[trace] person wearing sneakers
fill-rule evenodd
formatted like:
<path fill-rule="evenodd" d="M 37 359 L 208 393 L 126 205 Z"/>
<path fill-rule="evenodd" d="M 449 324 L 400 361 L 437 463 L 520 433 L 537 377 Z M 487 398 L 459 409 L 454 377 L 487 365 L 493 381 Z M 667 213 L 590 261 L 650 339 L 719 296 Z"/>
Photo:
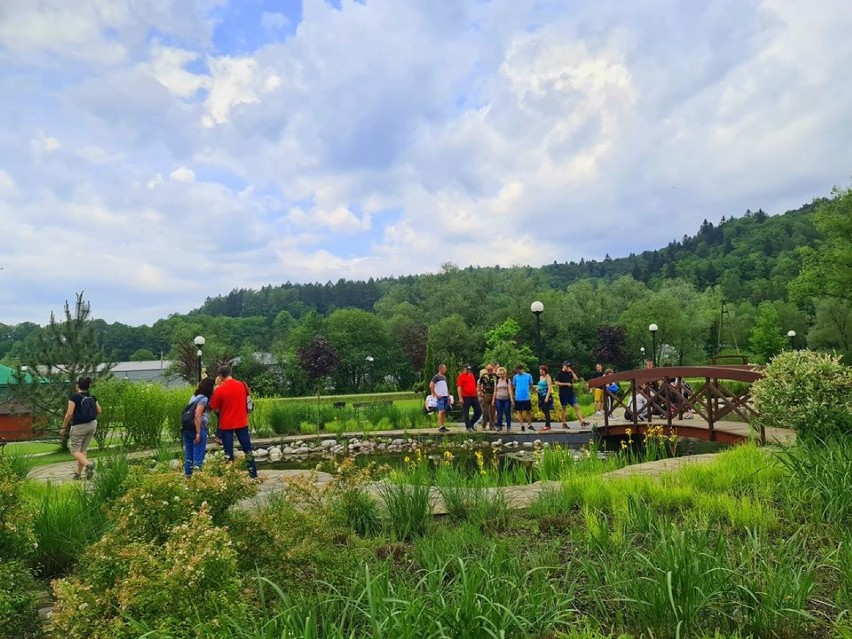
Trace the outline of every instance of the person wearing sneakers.
<path fill-rule="evenodd" d="M 477 381 L 473 374 L 473 368 L 469 363 L 457 377 L 457 387 L 459 404 L 461 405 L 463 418 L 466 430 L 469 432 L 475 431 L 475 425 L 479 420 L 482 414 L 478 396 L 477 385 Z M 473 416 L 469 415 L 471 407 L 473 410 Z"/>
<path fill-rule="evenodd" d="M 446 375 L 447 371 L 446 365 L 442 363 L 438 367 L 437 373 L 433 377 L 430 383 L 430 394 L 435 399 L 438 416 L 439 432 L 446 433 L 448 430 L 445 425 L 446 414 L 450 407 L 450 398 Z"/>
<path fill-rule="evenodd" d="M 552 379 L 546 364 L 541 364 L 539 368 L 540 377 L 537 386 L 539 406 L 543 413 L 545 418 L 545 425 L 541 430 L 546 431 L 551 430 L 551 412 L 554 406 L 553 395 L 553 388 Z"/>
<path fill-rule="evenodd" d="M 512 384 L 515 394 L 514 406 L 518 413 L 522 433 L 528 427 L 530 431 L 534 431 L 531 421 L 532 417 L 531 400 L 530 390 L 533 385 L 533 379 L 532 375 L 526 372 L 523 365 L 519 364 L 516 368 L 516 373 L 512 379 Z M 523 426 L 526 420 L 527 426 Z"/>
<path fill-rule="evenodd" d="M 575 396 L 574 385 L 579 379 L 573 370 L 571 361 L 565 361 L 561 370 L 556 376 L 555 383 L 558 389 L 561 407 L 562 428 L 568 428 L 566 420 L 567 407 L 571 405 L 581 426 L 588 426 L 590 422 L 584 421 L 580 408 Z"/>
<path fill-rule="evenodd" d="M 69 439 L 69 447 L 72 454 L 77 461 L 77 471 L 72 477 L 76 480 L 80 480 L 84 471 L 86 479 L 91 479 L 94 472 L 94 463 L 89 461 L 87 457 L 88 446 L 97 429 L 97 418 L 101 411 L 97 398 L 89 393 L 91 382 L 91 377 L 82 377 L 76 381 L 76 391 L 69 399 L 60 434 L 63 435 L 70 426 Z"/>

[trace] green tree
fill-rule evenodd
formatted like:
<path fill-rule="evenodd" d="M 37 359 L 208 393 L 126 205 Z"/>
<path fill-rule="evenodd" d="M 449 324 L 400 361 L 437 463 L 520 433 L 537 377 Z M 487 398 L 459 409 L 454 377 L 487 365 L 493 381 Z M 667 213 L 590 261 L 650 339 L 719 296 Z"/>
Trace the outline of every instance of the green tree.
<path fill-rule="evenodd" d="M 60 320 L 51 312 L 49 324 L 36 334 L 32 348 L 25 354 L 10 383 L 10 393 L 36 416 L 45 418 L 55 424 L 60 422 L 66 410 L 68 397 L 73 393 L 76 381 L 82 377 L 90 377 L 95 383 L 112 377 L 111 370 L 114 365 L 97 342 L 91 315 L 90 303 L 84 299 L 84 292 L 76 293 L 76 299 L 73 311 L 67 300 L 64 306 L 64 319 Z M 64 447 L 67 443 L 67 434 L 62 441 Z"/>
<path fill-rule="evenodd" d="M 129 361 L 137 362 L 153 360 L 157 359 L 156 355 L 149 349 L 145 348 L 141 348 L 132 353 L 129 358 Z"/>
<path fill-rule="evenodd" d="M 825 239 L 816 247 L 806 247 L 802 249 L 803 267 L 799 275 L 790 285 L 790 293 L 794 300 L 800 302 L 807 302 L 808 298 L 815 296 L 836 299 L 848 305 L 852 304 L 852 189 L 834 187 L 832 198 L 823 202 L 818 206 L 814 215 L 814 221 L 817 229 L 825 235 Z"/>
<path fill-rule="evenodd" d="M 758 359 L 759 363 L 766 362 L 783 350 L 786 338 L 782 332 L 778 312 L 772 303 L 764 302 L 759 305 L 757 318 L 749 340 L 750 349 Z"/>
<path fill-rule="evenodd" d="M 527 370 L 533 369 L 536 364 L 536 357 L 528 345 L 517 342 L 520 331 L 520 326 L 514 319 L 510 318 L 486 332 L 486 349 L 483 364 L 497 362 L 504 366 L 510 371 L 519 364 L 523 364 Z"/>

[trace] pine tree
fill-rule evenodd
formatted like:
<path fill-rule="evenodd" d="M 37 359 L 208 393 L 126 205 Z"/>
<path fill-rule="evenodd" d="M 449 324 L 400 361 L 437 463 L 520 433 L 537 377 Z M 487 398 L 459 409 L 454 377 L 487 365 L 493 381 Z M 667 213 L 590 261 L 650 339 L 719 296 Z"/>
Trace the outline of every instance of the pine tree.
<path fill-rule="evenodd" d="M 92 320 L 90 303 L 84 300 L 84 292 L 76 293 L 76 300 L 73 312 L 67 299 L 64 306 L 64 320 L 58 320 L 52 311 L 49 324 L 36 334 L 33 346 L 24 356 L 10 382 L 11 391 L 15 398 L 27 407 L 34 417 L 48 420 L 48 425 L 60 423 L 67 407 L 67 400 L 74 391 L 77 380 L 83 377 L 91 377 L 93 383 L 112 377 L 111 370 L 115 365 L 99 345 Z M 64 447 L 67 443 L 67 430 L 62 442 Z"/>

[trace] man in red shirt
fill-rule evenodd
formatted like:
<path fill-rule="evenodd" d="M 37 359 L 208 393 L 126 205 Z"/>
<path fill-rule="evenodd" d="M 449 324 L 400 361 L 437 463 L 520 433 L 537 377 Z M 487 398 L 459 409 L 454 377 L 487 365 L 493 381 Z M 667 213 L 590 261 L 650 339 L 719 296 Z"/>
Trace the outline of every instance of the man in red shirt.
<path fill-rule="evenodd" d="M 478 421 L 482 414 L 478 399 L 477 386 L 476 380 L 472 372 L 472 365 L 467 365 L 462 373 L 460 373 L 457 379 L 457 390 L 465 425 L 467 431 L 474 431 L 474 424 Z M 473 408 L 473 416 L 471 418 L 469 413 L 472 406 Z"/>
<path fill-rule="evenodd" d="M 228 460 L 233 461 L 234 436 L 236 436 L 246 456 L 249 474 L 253 478 L 257 477 L 257 471 L 255 461 L 253 457 L 248 425 L 247 399 L 250 393 L 246 384 L 233 378 L 231 367 L 226 365 L 218 368 L 218 375 L 222 378 L 222 382 L 214 391 L 209 403 L 212 410 L 217 411 L 220 435 L 225 455 Z"/>

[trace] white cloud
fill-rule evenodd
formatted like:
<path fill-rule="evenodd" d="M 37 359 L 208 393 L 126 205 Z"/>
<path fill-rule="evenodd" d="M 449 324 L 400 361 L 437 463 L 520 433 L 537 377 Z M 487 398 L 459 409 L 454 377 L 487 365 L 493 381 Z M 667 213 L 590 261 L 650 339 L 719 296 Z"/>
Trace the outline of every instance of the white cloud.
<path fill-rule="evenodd" d="M 282 13 L 264 11 L 261 15 L 261 26 L 265 29 L 271 31 L 277 31 L 286 27 L 290 24 L 290 20 Z"/>
<path fill-rule="evenodd" d="M 174 47 L 169 47 L 156 44 L 150 50 L 150 61 L 140 67 L 176 95 L 182 98 L 188 98 L 196 94 L 199 90 L 209 88 L 211 83 L 210 76 L 190 72 L 185 69 L 186 65 L 196 60 L 200 57 L 198 53 Z"/>
<path fill-rule="evenodd" d="M 202 121 L 208 127 L 229 122 L 233 108 L 238 105 L 259 103 L 261 96 L 275 90 L 280 84 L 280 78 L 272 72 L 261 69 L 257 61 L 249 57 L 236 57 L 224 56 L 217 58 L 212 58 L 208 61 L 211 73 L 211 81 L 209 94 L 205 104 L 207 112 Z"/>
<path fill-rule="evenodd" d="M 184 166 L 181 166 L 171 172 L 169 176 L 172 180 L 179 182 L 194 182 L 196 177 L 196 176 L 194 171 Z"/>
<path fill-rule="evenodd" d="M 18 191 L 15 182 L 10 175 L 1 169 L 0 170 L 0 198 L 9 198 L 17 195 Z"/>
<path fill-rule="evenodd" d="M 372 225 L 371 216 L 365 213 L 359 217 L 348 208 L 343 206 L 339 206 L 331 210 L 315 209 L 307 211 L 299 207 L 293 208 L 289 214 L 289 220 L 297 226 L 305 228 L 320 227 L 336 233 L 355 233 L 369 230 Z"/>

